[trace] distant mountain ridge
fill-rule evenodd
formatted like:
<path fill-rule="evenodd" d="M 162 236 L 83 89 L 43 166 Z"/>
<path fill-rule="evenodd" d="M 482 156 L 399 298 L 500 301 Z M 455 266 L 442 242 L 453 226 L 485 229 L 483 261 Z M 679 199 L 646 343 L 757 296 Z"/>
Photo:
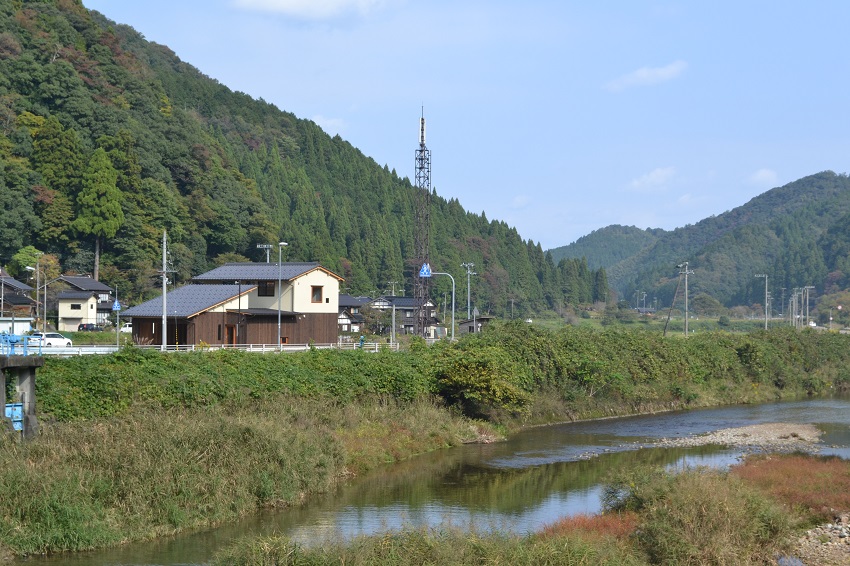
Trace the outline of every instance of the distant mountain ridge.
<path fill-rule="evenodd" d="M 655 243 L 659 237 L 665 233 L 663 229 L 640 229 L 634 226 L 611 225 L 606 227 L 595 230 L 589 234 L 581 237 L 571 244 L 549 250 L 555 263 L 565 258 L 586 259 L 589 267 L 593 269 L 607 268 L 636 254 Z"/>
<path fill-rule="evenodd" d="M 663 304 L 670 304 L 678 275 L 677 264 L 687 260 L 694 274 L 689 280 L 692 294 L 707 293 L 726 305 L 763 303 L 764 281 L 753 276 L 758 273 L 767 274 L 774 301 L 783 301 L 793 288 L 813 285 L 820 292 L 848 287 L 850 271 L 850 180 L 847 175 L 825 171 L 770 190 L 727 212 L 672 231 L 651 231 L 656 238 L 653 242 L 641 231 L 611 227 L 600 230 L 557 251 L 565 258 L 581 253 L 605 266 L 610 286 L 623 298 L 631 297 L 638 289 L 656 295 Z M 621 252 L 629 255 L 613 263 L 605 263 L 604 258 L 614 257 L 606 247 L 621 244 Z"/>

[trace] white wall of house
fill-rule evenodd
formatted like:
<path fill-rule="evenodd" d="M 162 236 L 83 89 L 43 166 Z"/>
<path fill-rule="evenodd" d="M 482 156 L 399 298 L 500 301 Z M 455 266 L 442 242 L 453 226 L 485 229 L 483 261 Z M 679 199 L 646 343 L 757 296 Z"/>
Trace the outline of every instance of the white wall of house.
<path fill-rule="evenodd" d="M 260 296 L 259 287 L 250 292 L 249 301 L 251 308 L 266 308 L 274 310 L 278 310 L 277 281 L 274 281 L 274 290 L 272 295 L 268 296 Z M 280 307 L 282 311 L 292 311 L 292 288 L 288 281 L 282 281 L 283 292 L 280 301 Z M 245 307 L 243 302 L 243 309 Z"/>
<path fill-rule="evenodd" d="M 58 302 L 58 329 L 61 333 L 64 331 L 73 332 L 77 331 L 79 324 L 84 323 L 98 324 L 97 302 L 97 298 L 93 296 L 86 299 L 63 299 Z"/>
<path fill-rule="evenodd" d="M 321 270 L 315 270 L 292 280 L 293 296 L 293 311 L 304 313 L 339 313 L 339 280 L 325 272 Z"/>

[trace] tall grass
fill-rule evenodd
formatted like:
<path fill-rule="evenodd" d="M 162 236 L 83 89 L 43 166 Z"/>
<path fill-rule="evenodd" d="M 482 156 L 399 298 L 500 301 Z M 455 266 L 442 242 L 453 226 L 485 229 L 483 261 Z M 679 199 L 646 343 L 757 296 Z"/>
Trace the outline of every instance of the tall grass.
<path fill-rule="evenodd" d="M 283 537 L 274 537 L 244 540 L 218 553 L 213 560 L 214 566 L 278 566 L 289 565 L 310 566 L 329 565 L 372 566 L 462 565 L 597 566 L 636 566 L 645 564 L 641 557 L 625 547 L 612 542 L 601 544 L 597 541 L 593 544 L 575 535 L 547 538 L 498 534 L 481 535 L 449 529 L 445 530 L 409 530 L 377 536 L 359 538 L 345 544 L 335 544 L 317 548 L 304 548 Z"/>
<path fill-rule="evenodd" d="M 239 405 L 225 404 L 204 408 L 169 410 L 137 408 L 118 418 L 60 424 L 46 422 L 38 439 L 21 444 L 5 434 L 0 438 L 0 548 L 19 554 L 88 549 L 176 533 L 181 530 L 233 520 L 260 507 L 297 503 L 309 493 L 327 490 L 340 477 L 389 461 L 468 440 L 477 432 L 468 421 L 455 418 L 426 401 L 406 403 L 384 398 L 363 399 L 357 404 L 342 405 L 331 399 L 278 396 Z M 362 444 L 372 444 L 377 448 L 364 455 Z M 352 430 L 359 442 L 352 442 Z"/>

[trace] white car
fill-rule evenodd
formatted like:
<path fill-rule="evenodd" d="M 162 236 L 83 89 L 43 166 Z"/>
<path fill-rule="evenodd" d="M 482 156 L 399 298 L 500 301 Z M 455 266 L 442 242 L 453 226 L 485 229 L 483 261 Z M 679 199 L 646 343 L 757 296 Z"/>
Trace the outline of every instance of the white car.
<path fill-rule="evenodd" d="M 49 332 L 45 333 L 39 332 L 34 332 L 29 337 L 29 344 L 33 346 L 41 345 L 43 347 L 72 347 L 72 341 L 65 336 L 57 332 Z"/>
<path fill-rule="evenodd" d="M 130 322 L 126 322 L 121 324 L 120 331 L 122 333 L 132 333 L 132 323 Z"/>

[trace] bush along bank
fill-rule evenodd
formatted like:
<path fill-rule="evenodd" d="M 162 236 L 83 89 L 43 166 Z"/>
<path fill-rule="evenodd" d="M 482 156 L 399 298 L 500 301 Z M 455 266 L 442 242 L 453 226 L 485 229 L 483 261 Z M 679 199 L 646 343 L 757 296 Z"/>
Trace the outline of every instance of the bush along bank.
<path fill-rule="evenodd" d="M 778 330 L 744 335 L 711 334 L 669 339 L 651 333 L 569 328 L 549 332 L 524 324 L 506 324 L 453 343 L 426 347 L 416 340 L 407 351 L 395 353 L 318 351 L 282 355 L 222 351 L 174 355 L 128 348 L 114 355 L 47 360 L 37 379 L 38 405 L 44 434 L 22 445 L 7 438 L 0 452 L 0 490 L 15 497 L 0 497 L 0 543 L 14 554 L 92 548 L 167 534 L 230 520 L 263 506 L 294 503 L 312 492 L 325 490 L 338 478 L 422 452 L 493 434 L 492 423 L 511 426 L 681 407 L 753 401 L 820 393 L 846 384 L 850 339 L 842 335 Z"/>

